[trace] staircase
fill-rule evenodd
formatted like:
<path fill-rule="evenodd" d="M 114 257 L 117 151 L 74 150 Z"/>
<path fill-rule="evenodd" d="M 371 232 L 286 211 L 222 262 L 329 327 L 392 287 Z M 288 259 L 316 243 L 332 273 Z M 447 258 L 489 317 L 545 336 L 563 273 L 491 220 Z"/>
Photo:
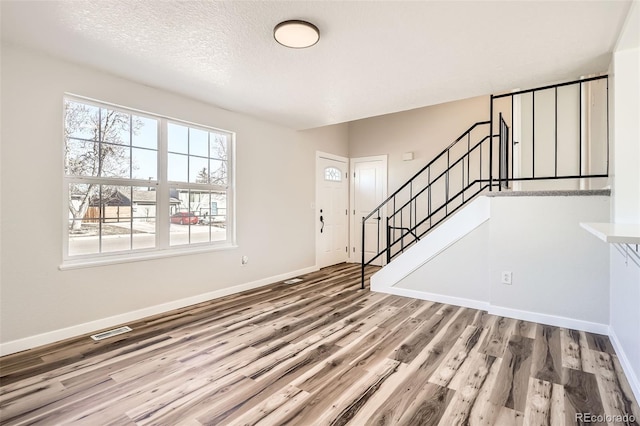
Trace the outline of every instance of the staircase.
<path fill-rule="evenodd" d="M 488 191 L 512 189 L 513 182 L 543 181 L 573 179 L 582 187 L 584 179 L 608 177 L 608 77 L 604 75 L 590 78 L 499 95 L 491 95 L 490 120 L 474 123 L 439 154 L 372 211 L 362 219 L 362 286 L 364 290 L 364 272 L 367 265 L 375 264 L 381 266 L 388 264 L 429 234 L 435 228 L 475 198 Z M 594 140 L 606 140 L 606 146 L 600 146 Z"/>

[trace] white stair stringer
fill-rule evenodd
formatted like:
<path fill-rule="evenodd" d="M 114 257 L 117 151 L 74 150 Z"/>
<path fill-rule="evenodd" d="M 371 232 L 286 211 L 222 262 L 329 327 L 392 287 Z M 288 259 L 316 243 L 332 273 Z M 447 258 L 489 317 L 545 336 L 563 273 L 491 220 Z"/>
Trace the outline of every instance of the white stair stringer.
<path fill-rule="evenodd" d="M 480 196 L 461 209 L 432 231 L 424 238 L 419 241 L 408 250 L 398 256 L 370 278 L 370 287 L 372 291 L 416 297 L 407 293 L 414 292 L 394 287 L 397 283 L 428 262 L 456 242 L 470 233 L 484 223 L 490 219 L 490 199 L 484 196 Z M 477 304 L 470 300 L 464 304 L 470 307 L 485 308 L 484 303 Z M 430 299 L 436 301 L 450 303 L 450 301 Z M 424 299 L 424 295 L 418 298 Z"/>

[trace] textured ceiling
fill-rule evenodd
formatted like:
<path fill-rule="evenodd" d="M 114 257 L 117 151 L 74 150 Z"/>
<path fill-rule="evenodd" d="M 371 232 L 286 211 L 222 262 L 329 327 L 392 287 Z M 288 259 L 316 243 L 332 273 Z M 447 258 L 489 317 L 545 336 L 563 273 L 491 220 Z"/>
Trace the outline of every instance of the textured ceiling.
<path fill-rule="evenodd" d="M 158 0 L 2 1 L 2 39 L 150 85 L 190 96 L 230 110 L 238 111 L 297 129 L 310 128 L 436 104 L 442 102 L 564 80 L 607 70 L 615 43 L 631 3 L 627 1 L 293 1 L 162 1 Z M 272 33 L 277 22 L 290 19 L 302 19 L 315 23 L 322 33 L 318 44 L 309 49 L 286 49 L 273 40 Z"/>

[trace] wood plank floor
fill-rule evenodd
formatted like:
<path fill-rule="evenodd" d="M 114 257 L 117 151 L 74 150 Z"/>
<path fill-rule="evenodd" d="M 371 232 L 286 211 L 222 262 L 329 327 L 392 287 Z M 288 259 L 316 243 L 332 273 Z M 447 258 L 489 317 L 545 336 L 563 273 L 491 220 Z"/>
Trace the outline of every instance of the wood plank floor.
<path fill-rule="evenodd" d="M 608 337 L 494 316 L 476 310 L 359 290 L 359 265 L 340 264 L 305 276 L 303 282 L 293 285 L 279 283 L 130 323 L 133 332 L 95 343 L 86 336 L 0 358 L 0 418 L 3 425 L 27 424 L 134 425 L 348 425 L 550 425 L 599 424 L 626 424 L 638 425 L 640 412 Z M 606 421 L 585 422 L 586 416 L 599 416 Z"/>

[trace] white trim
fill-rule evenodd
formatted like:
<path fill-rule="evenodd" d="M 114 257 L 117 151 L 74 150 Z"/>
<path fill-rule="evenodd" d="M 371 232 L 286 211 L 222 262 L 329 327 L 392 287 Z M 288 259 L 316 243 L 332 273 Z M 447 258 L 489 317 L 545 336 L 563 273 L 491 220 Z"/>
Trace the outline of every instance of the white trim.
<path fill-rule="evenodd" d="M 111 265 L 151 260 L 163 258 L 198 254 L 216 251 L 225 251 L 239 248 L 235 245 L 223 244 L 216 245 L 209 243 L 204 244 L 170 248 L 171 249 L 160 250 L 156 249 L 136 252 L 128 252 L 121 254 L 106 255 L 100 258 L 93 257 L 89 257 L 63 261 L 63 262 L 58 268 L 60 271 Z"/>
<path fill-rule="evenodd" d="M 522 310 L 498 306 L 494 305 L 490 305 L 489 313 L 495 315 L 544 324 L 552 326 L 571 329 L 600 334 L 607 335 L 609 330 L 608 324 L 597 323 L 565 317 Z"/>
<path fill-rule="evenodd" d="M 262 279 L 247 283 L 225 288 L 202 294 L 149 307 L 92 321 L 85 323 L 36 335 L 0 344 L 0 356 L 11 354 L 66 339 L 80 336 L 100 330 L 117 326 L 153 315 L 155 315 L 222 297 L 268 285 L 304 274 L 315 272 L 318 268 L 314 266 Z"/>
<path fill-rule="evenodd" d="M 349 160 L 347 157 L 343 157 L 338 155 L 324 152 L 320 151 L 316 151 L 316 159 L 321 158 L 323 158 L 331 160 L 343 162 L 348 164 Z"/>
<path fill-rule="evenodd" d="M 433 293 L 424 292 L 416 290 L 396 287 L 387 287 L 379 289 L 374 289 L 372 286 L 371 291 L 373 291 L 407 297 L 458 306 L 481 310 L 488 310 L 490 306 L 489 303 L 472 299 L 460 298 L 462 297 L 449 296 Z"/>
<path fill-rule="evenodd" d="M 640 379 L 632 367 L 626 354 L 615 332 L 612 327 L 609 327 L 608 335 L 618 358 L 623 369 L 632 391 L 634 394 L 636 401 L 640 401 Z"/>
<path fill-rule="evenodd" d="M 559 327 L 606 335 L 608 335 L 610 330 L 607 324 L 596 323 L 548 314 L 544 314 L 492 305 L 490 302 L 445 295 L 395 287 L 390 287 L 376 288 L 372 287 L 370 291 L 373 291 L 424 300 L 487 311 L 489 314 L 499 316 L 522 320 Z M 628 361 L 624 358 L 625 373 L 630 370 Z M 619 351 L 616 346 L 616 353 L 624 353 Z M 637 386 L 635 390 L 640 390 Z"/>

